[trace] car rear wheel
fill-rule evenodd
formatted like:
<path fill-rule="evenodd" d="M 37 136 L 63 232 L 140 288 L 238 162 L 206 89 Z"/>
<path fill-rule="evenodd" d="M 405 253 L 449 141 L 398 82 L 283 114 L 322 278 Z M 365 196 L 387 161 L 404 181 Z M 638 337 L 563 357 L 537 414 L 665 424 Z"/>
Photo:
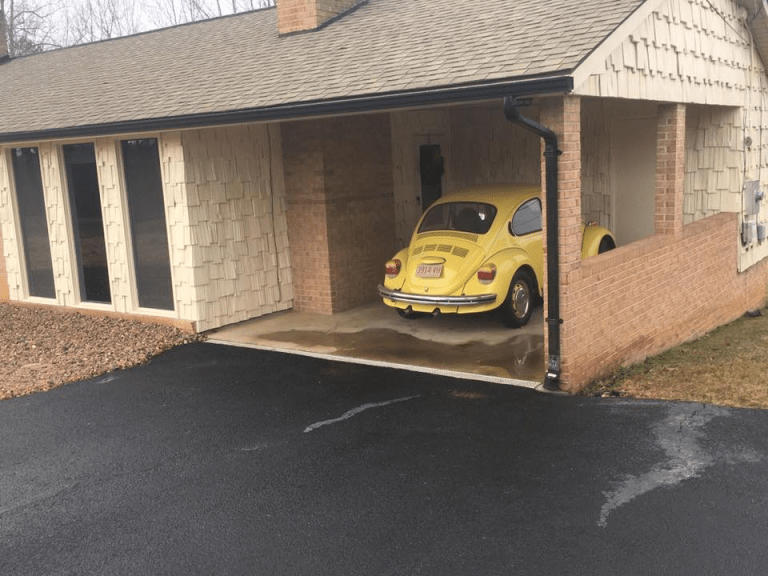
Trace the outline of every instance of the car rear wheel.
<path fill-rule="evenodd" d="M 604 253 L 614 249 L 616 247 L 613 239 L 609 236 L 604 236 L 601 240 L 599 245 L 598 254 Z"/>
<path fill-rule="evenodd" d="M 519 328 L 527 324 L 531 316 L 534 305 L 536 301 L 536 285 L 535 280 L 527 270 L 518 270 L 513 279 L 506 299 L 502 307 L 502 313 L 504 322 L 509 326 L 515 328 Z"/>

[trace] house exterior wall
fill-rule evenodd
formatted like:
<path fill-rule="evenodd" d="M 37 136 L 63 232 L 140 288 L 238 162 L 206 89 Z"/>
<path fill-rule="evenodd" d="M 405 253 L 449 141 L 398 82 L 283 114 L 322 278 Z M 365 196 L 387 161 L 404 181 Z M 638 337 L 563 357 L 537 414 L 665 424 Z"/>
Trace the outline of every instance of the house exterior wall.
<path fill-rule="evenodd" d="M 291 307 L 293 298 L 279 126 L 256 125 L 148 135 L 158 139 L 175 303 L 175 312 L 139 309 L 133 273 L 132 252 L 119 138 L 93 139 L 98 175 L 112 302 L 108 305 L 79 302 L 69 206 L 59 144 L 48 142 L 38 144 L 56 293 L 52 301 L 27 297 L 8 153 L 0 153 L 0 217 L 6 273 L 11 300 L 55 303 L 60 306 L 176 319 L 201 331 Z"/>
<path fill-rule="evenodd" d="M 368 115 L 287 123 L 283 125 L 283 143 L 291 256 L 294 266 L 295 300 L 294 309 L 328 314 L 341 311 L 377 299 L 375 287 L 381 280 L 383 265 L 392 254 L 395 246 L 392 159 L 389 116 L 385 114 Z"/>
<path fill-rule="evenodd" d="M 447 194 L 472 186 L 490 184 L 539 184 L 539 142 L 536 136 L 506 120 L 501 101 L 488 104 L 424 110 L 399 111 L 391 113 L 393 189 L 394 193 L 396 241 L 398 248 L 408 245 L 414 228 L 422 212 L 419 146 L 429 144 L 439 144 L 445 161 L 445 172 L 443 180 L 443 193 Z M 525 112 L 535 119 L 539 112 L 534 106 Z"/>
<path fill-rule="evenodd" d="M 13 207 L 12 192 L 10 181 L 10 165 L 7 152 L 0 147 L 0 239 L 0 289 L 5 299 L 18 299 L 18 288 L 21 284 L 21 277 L 18 262 L 18 247 L 16 243 L 15 219 Z"/>
<path fill-rule="evenodd" d="M 585 96 L 642 99 L 710 106 L 709 111 L 693 110 L 689 131 L 689 143 L 685 207 L 686 223 L 721 210 L 741 212 L 740 194 L 744 181 L 760 179 L 768 157 L 768 91 L 765 66 L 754 46 L 746 10 L 734 0 L 664 0 L 655 3 L 644 19 L 629 33 L 617 42 L 605 58 L 601 49 L 579 68 L 575 93 Z M 741 248 L 738 269 L 743 270 L 768 257 L 768 243 L 755 244 Z M 757 221 L 768 222 L 768 203 L 764 202 Z M 754 144 L 747 148 L 743 144 L 746 137 L 750 137 Z M 703 139 L 692 138 L 694 132 Z"/>
<path fill-rule="evenodd" d="M 174 183 L 187 212 L 171 228 L 171 244 L 176 252 L 174 272 L 186 267 L 186 285 L 182 285 L 177 299 L 194 303 L 193 314 L 199 331 L 206 330 L 292 307 L 293 295 L 282 168 L 280 128 L 261 124 L 187 131 L 180 134 L 183 153 L 183 176 L 172 168 L 170 178 L 182 176 L 185 181 Z"/>
<path fill-rule="evenodd" d="M 122 182 L 122 174 L 118 152 L 119 143 L 111 139 L 99 139 L 94 142 L 94 148 L 100 191 L 106 253 L 109 272 L 112 307 L 117 312 L 130 313 L 133 309 L 131 282 L 131 269 L 127 244 L 128 232 L 126 224 L 127 220 L 127 212 L 124 201 Z"/>
<path fill-rule="evenodd" d="M 737 212 L 741 210 L 741 194 L 743 173 L 744 153 L 742 117 L 744 113 L 738 108 L 703 106 L 688 106 L 686 137 L 685 180 L 685 191 L 683 211 L 685 225 L 722 211 Z"/>
<path fill-rule="evenodd" d="M 9 292 L 8 279 L 5 261 L 4 251 L 2 238 L 2 234 L 0 234 L 0 301 L 5 301 L 9 299 Z"/>

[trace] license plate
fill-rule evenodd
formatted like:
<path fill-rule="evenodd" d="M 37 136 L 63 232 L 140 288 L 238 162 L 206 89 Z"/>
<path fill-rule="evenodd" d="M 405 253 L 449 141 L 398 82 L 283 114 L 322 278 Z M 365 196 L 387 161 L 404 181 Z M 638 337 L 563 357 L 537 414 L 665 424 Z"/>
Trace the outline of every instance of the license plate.
<path fill-rule="evenodd" d="M 438 278 L 442 275 L 443 264 L 420 264 L 417 266 L 416 273 L 417 277 L 424 278 Z"/>

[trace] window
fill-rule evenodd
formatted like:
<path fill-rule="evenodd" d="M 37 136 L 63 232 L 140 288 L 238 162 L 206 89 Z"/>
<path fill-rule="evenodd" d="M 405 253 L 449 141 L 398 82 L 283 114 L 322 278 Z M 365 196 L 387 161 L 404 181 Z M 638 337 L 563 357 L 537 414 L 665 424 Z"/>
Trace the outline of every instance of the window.
<path fill-rule="evenodd" d="M 419 233 L 441 230 L 453 230 L 476 234 L 484 234 L 488 232 L 495 218 L 497 209 L 490 204 L 466 202 L 453 202 L 436 205 L 429 210 L 423 220 L 419 229 Z"/>
<path fill-rule="evenodd" d="M 509 227 L 510 233 L 516 236 L 521 236 L 542 230 L 542 215 L 541 202 L 538 198 L 534 198 L 523 203 L 518 209 L 511 221 Z"/>
<path fill-rule="evenodd" d="M 55 298 L 55 289 L 45 204 L 41 176 L 38 148 L 16 148 L 11 151 L 14 180 L 21 231 L 21 241 L 25 257 L 28 292 L 30 296 L 45 298 Z"/>
<path fill-rule="evenodd" d="M 164 201 L 158 147 L 156 138 L 122 141 L 122 151 L 130 225 L 130 229 L 139 306 L 147 308 L 170 310 L 174 308 Z"/>
<path fill-rule="evenodd" d="M 102 214 L 99 192 L 99 185 L 93 144 L 63 145 L 63 150 L 70 203 L 70 210 L 72 219 L 80 289 L 80 297 L 82 301 L 110 303 L 111 297 Z"/>

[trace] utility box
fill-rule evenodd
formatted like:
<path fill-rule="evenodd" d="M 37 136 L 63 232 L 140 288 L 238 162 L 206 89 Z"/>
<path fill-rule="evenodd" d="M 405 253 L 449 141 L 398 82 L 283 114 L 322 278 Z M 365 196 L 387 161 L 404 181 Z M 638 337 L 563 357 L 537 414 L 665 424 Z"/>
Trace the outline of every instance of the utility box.
<path fill-rule="evenodd" d="M 760 204 L 764 197 L 764 193 L 761 189 L 759 180 L 753 180 L 744 182 L 744 192 L 743 196 L 744 200 L 744 205 L 743 207 L 745 216 L 755 216 L 759 214 L 760 208 Z"/>
<path fill-rule="evenodd" d="M 757 223 L 754 221 L 746 221 L 742 223 L 742 244 L 745 246 L 750 246 L 756 242 L 757 236 Z"/>
<path fill-rule="evenodd" d="M 757 226 L 757 238 L 759 243 L 761 244 L 765 241 L 768 228 L 765 223 L 758 223 Z"/>

